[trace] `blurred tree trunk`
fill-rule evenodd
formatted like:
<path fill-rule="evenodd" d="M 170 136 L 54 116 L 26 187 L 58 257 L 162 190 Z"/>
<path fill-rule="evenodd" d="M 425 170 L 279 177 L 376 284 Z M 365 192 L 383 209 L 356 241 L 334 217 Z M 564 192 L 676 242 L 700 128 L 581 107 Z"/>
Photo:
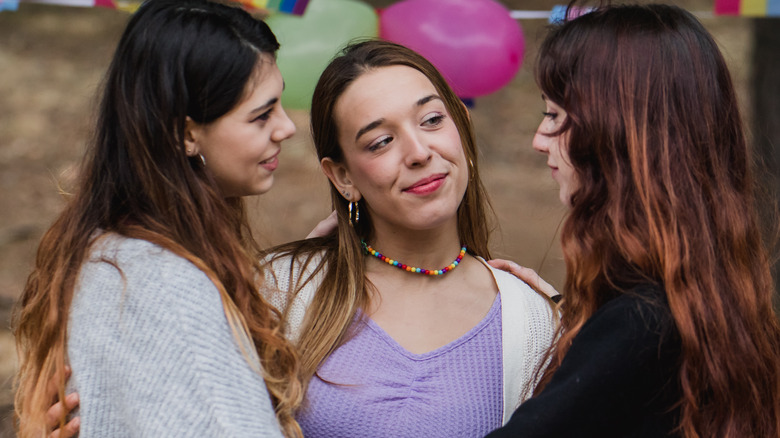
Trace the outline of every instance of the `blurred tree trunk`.
<path fill-rule="evenodd" d="M 777 213 L 780 196 L 780 18 L 760 18 L 754 20 L 754 41 L 752 90 L 753 112 L 753 144 L 760 161 L 758 177 L 766 191 L 766 195 L 771 202 L 762 205 L 768 206 L 762 211 L 770 239 L 775 238 L 779 220 Z M 769 241 L 774 244 L 774 268 L 776 309 L 780 310 L 780 263 L 777 242 Z"/>

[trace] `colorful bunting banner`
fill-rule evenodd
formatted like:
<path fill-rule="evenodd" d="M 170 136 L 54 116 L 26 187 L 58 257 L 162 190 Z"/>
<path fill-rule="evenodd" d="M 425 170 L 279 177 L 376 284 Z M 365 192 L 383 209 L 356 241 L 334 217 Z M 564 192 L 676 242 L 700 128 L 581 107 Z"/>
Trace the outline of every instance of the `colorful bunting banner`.
<path fill-rule="evenodd" d="M 238 0 L 237 2 L 251 10 L 259 10 L 269 12 L 279 12 L 296 15 L 303 15 L 310 0 Z M 23 2 L 82 7 L 102 7 L 133 12 L 140 6 L 143 0 L 22 0 Z M 0 0 L 0 11 L 5 9 L 10 10 L 15 10 L 18 8 L 19 0 Z"/>
<path fill-rule="evenodd" d="M 250 6 L 257 9 L 262 9 L 270 11 L 277 11 L 297 15 L 303 15 L 304 12 L 310 0 L 240 0 L 240 3 Z"/>
<path fill-rule="evenodd" d="M 724 15 L 753 17 L 780 16 L 780 0 L 715 0 L 714 15 Z M 17 10 L 20 2 L 37 3 L 68 6 L 93 7 L 103 7 L 134 12 L 142 2 L 142 0 L 0 0 L 0 11 L 7 10 Z M 251 10 L 258 10 L 270 13 L 279 12 L 296 15 L 303 15 L 310 0 L 233 0 Z M 515 19 L 547 19 L 551 22 L 559 21 L 565 17 L 565 6 L 556 6 L 550 11 L 534 11 L 520 10 L 510 11 L 510 16 Z M 709 16 L 710 12 L 693 12 L 699 16 Z M 577 10 L 574 15 L 581 15 L 590 9 Z"/>
<path fill-rule="evenodd" d="M 780 0 L 716 0 L 715 7 L 715 15 L 727 15 L 759 17 L 772 16 L 780 16 Z"/>

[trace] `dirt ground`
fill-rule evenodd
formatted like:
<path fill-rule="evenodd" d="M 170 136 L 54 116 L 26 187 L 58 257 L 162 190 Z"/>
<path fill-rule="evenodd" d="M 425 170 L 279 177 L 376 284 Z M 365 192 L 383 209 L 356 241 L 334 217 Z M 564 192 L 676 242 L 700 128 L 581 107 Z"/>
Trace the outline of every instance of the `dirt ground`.
<path fill-rule="evenodd" d="M 0 12 L 0 437 L 12 436 L 10 418 L 12 406 L 11 381 L 17 361 L 9 326 L 11 308 L 31 270 L 38 240 L 64 204 L 62 194 L 73 180 L 91 126 L 96 90 L 128 15 L 120 11 L 22 4 L 18 12 Z M 556 234 L 565 210 L 558 204 L 557 187 L 550 177 L 545 158 L 531 151 L 531 139 L 543 109 L 530 69 L 545 23 L 541 20 L 521 20 L 526 42 L 525 62 L 514 80 L 498 93 L 477 99 L 472 112 L 481 151 L 481 167 L 500 226 L 491 240 L 494 256 L 512 259 L 538 270 L 548 281 L 560 287 L 564 269 Z M 330 211 L 325 178 L 319 172 L 308 132 L 308 113 L 300 110 L 290 112 L 298 127 L 298 135 L 285 143 L 275 185 L 270 193 L 251 201 L 253 222 L 263 245 L 268 245 L 302 237 Z M 748 19 L 703 17 L 703 22 L 716 35 L 730 62 L 742 96 L 747 97 L 746 83 L 750 45 Z M 502 0 L 509 9 L 548 10 L 562 1 Z M 693 0 L 676 2 L 692 11 L 711 11 L 712 2 Z M 392 0 L 377 0 L 367 3 L 386 7 Z"/>

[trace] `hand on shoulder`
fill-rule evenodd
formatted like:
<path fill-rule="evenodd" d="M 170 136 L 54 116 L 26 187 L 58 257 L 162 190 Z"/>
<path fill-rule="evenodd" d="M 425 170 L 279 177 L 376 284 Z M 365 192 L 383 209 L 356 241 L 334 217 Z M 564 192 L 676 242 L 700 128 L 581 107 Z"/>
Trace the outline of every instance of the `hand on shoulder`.
<path fill-rule="evenodd" d="M 323 237 L 327 236 L 332 233 L 337 229 L 338 223 L 337 215 L 336 210 L 333 210 L 330 215 L 318 223 L 315 227 L 309 234 L 306 238 L 308 239 L 310 238 Z"/>
<path fill-rule="evenodd" d="M 80 422 L 80 417 L 74 417 L 61 428 L 60 420 L 63 416 L 67 417 L 79 404 L 79 398 L 78 393 L 72 393 L 67 395 L 63 401 L 58 401 L 58 384 L 61 379 L 59 374 L 55 374 L 49 381 L 47 385 L 47 393 L 53 401 L 53 405 L 49 408 L 46 414 L 46 425 L 50 433 L 48 438 L 67 438 L 75 436 L 79 432 Z M 71 368 L 66 365 L 65 372 L 65 381 L 71 376 Z"/>
<path fill-rule="evenodd" d="M 493 267 L 510 273 L 514 275 L 525 282 L 534 289 L 557 301 L 559 299 L 560 295 L 557 290 L 543 279 L 532 269 L 525 267 L 519 265 L 515 262 L 503 259 L 493 259 L 487 262 L 489 264 Z"/>

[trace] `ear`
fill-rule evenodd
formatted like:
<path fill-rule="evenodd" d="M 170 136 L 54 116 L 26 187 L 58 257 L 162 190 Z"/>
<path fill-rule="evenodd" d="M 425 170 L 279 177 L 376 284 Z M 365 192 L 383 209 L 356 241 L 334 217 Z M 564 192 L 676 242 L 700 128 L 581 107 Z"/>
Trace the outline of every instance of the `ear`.
<path fill-rule="evenodd" d="M 345 164 L 334 162 L 330 157 L 326 157 L 321 160 L 321 167 L 324 173 L 344 198 L 350 202 L 356 202 L 360 200 L 362 196 L 358 189 L 353 184 L 348 170 Z"/>
<path fill-rule="evenodd" d="M 197 156 L 200 152 L 197 139 L 200 138 L 203 129 L 201 125 L 195 122 L 187 115 L 185 122 L 184 140 L 185 152 L 188 157 L 192 157 Z"/>

